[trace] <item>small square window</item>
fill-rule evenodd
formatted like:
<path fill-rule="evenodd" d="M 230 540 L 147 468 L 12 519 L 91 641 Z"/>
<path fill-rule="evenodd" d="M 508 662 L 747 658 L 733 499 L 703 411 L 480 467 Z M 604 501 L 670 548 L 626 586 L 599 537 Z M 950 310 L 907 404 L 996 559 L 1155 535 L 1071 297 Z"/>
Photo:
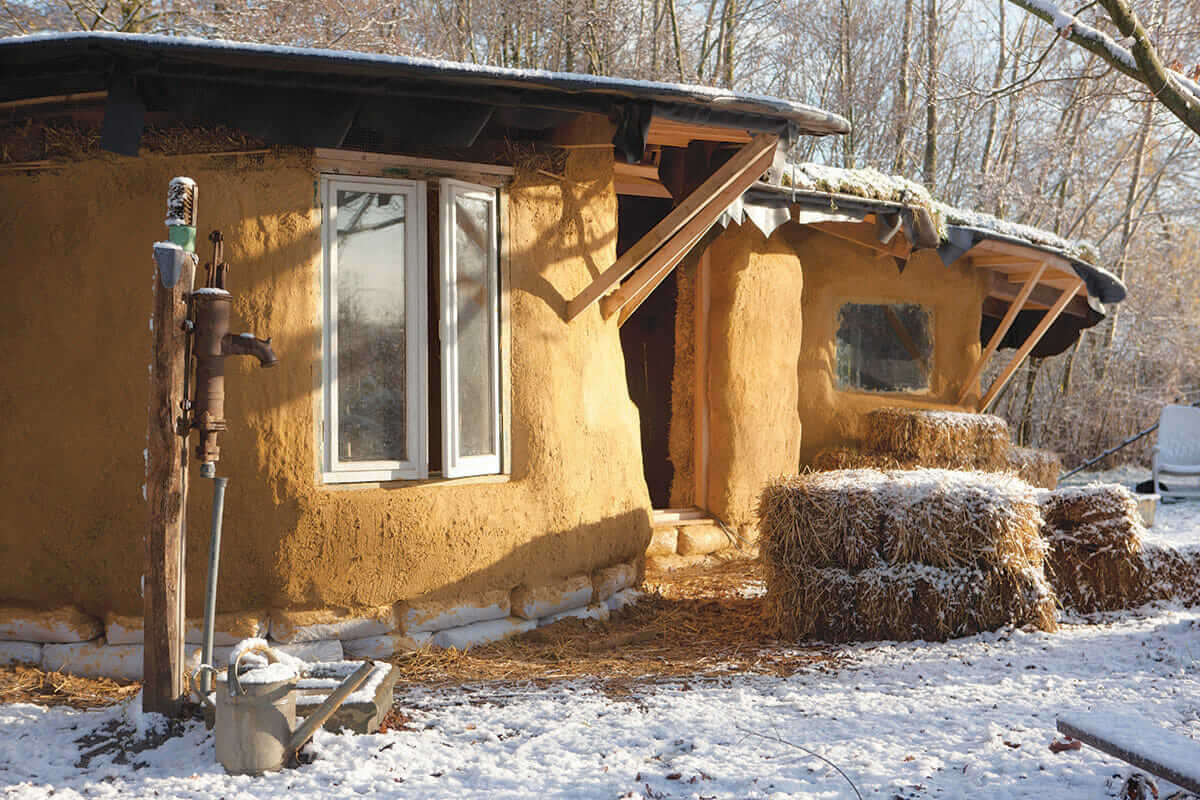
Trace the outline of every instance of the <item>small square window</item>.
<path fill-rule="evenodd" d="M 862 390 L 876 392 L 917 392 L 929 389 L 933 350 L 931 313 L 921 305 L 906 303 L 878 304 L 845 303 L 839 309 L 836 349 L 837 387 L 841 389 Z"/>

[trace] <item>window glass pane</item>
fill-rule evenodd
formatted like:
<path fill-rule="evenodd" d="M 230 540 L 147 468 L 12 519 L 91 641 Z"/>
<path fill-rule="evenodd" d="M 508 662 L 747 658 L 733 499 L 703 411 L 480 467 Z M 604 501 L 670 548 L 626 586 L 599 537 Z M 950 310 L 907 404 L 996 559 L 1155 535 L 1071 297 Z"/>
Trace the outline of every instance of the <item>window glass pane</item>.
<path fill-rule="evenodd" d="M 494 236 L 490 201 L 480 197 L 455 194 L 455 267 L 457 306 L 458 399 L 459 457 L 494 454 L 494 406 L 491 352 L 493 332 L 491 322 L 488 284 Z"/>
<path fill-rule="evenodd" d="M 405 280 L 406 208 L 404 195 L 348 190 L 337 190 L 337 361 L 338 459 L 343 462 L 392 460 L 406 461 L 406 345 Z"/>
<path fill-rule="evenodd" d="M 837 388 L 885 392 L 918 391 L 928 388 L 933 352 L 931 317 L 928 310 L 917 304 L 891 304 L 883 305 L 847 303 L 839 311 L 836 351 Z"/>

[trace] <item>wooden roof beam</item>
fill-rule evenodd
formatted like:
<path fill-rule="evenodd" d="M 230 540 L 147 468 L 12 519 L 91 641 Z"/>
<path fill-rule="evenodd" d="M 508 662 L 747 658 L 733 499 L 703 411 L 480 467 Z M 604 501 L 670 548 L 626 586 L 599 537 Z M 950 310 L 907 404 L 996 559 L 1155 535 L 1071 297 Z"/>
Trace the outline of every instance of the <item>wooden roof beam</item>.
<path fill-rule="evenodd" d="M 1025 303 L 1025 308 L 1031 310 L 1044 310 L 1052 307 L 1059 300 L 1060 292 L 1043 284 L 1039 285 L 1034 287 Z M 1005 276 L 993 273 L 987 295 L 1009 302 L 1015 301 L 1020 295 L 1023 285 L 1007 281 Z M 1070 298 L 1064 313 L 1087 318 L 1090 310 L 1085 296 L 1079 295 Z M 1082 283 L 1077 277 L 1073 285 L 1078 286 Z"/>
<path fill-rule="evenodd" d="M 765 172 L 766 167 L 755 173 L 766 153 L 766 166 L 770 166 L 778 139 L 775 134 L 761 134 L 744 146 L 728 161 L 719 168 L 692 193 L 577 295 L 567 303 L 566 318 L 571 321 L 607 293 L 615 288 L 632 272 L 689 223 L 703 209 L 731 186 L 739 186 L 739 195 Z"/>
<path fill-rule="evenodd" d="M 774 153 L 771 149 L 762 152 L 754 163 L 744 171 L 742 179 L 731 184 L 705 204 L 689 223 L 669 240 L 624 283 L 601 302 L 602 314 L 606 319 L 616 312 L 621 313 L 617 324 L 621 326 L 640 305 L 704 236 L 725 210 L 771 165 Z"/>
<path fill-rule="evenodd" d="M 872 216 L 868 216 L 863 222 L 826 222 L 810 223 L 808 227 L 829 235 L 874 251 L 880 254 L 906 259 L 911 256 L 911 245 L 907 240 L 902 231 L 898 231 L 887 244 L 878 240 L 877 229 Z"/>

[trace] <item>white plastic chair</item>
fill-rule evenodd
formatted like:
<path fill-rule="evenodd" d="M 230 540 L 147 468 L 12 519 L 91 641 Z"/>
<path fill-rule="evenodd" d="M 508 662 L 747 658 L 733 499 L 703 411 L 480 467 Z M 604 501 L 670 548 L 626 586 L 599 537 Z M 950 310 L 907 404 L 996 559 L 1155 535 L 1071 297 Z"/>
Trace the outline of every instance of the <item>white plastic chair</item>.
<path fill-rule="evenodd" d="M 1157 442 L 1153 452 L 1153 487 L 1164 497 L 1200 497 L 1200 487 L 1186 489 L 1178 488 L 1173 484 L 1169 491 L 1160 488 L 1159 479 L 1172 477 L 1200 478 L 1200 407 L 1169 405 L 1163 408 L 1160 418 Z"/>

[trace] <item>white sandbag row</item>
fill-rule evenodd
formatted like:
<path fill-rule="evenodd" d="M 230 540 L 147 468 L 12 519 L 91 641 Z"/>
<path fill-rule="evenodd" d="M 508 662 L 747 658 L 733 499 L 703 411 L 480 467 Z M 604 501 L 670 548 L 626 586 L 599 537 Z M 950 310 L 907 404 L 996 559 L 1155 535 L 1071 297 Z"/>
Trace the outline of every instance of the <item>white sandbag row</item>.
<path fill-rule="evenodd" d="M 288 643 L 354 639 L 384 635 L 399 630 L 396 606 L 388 605 L 351 612 L 346 610 L 328 609 L 305 611 L 276 610 L 270 613 L 269 635 L 273 641 Z"/>
<path fill-rule="evenodd" d="M 611 612 L 637 600 L 635 563 L 620 563 L 597 571 L 592 576 L 577 575 L 533 587 L 521 586 L 511 590 L 492 590 L 454 601 L 424 599 L 352 612 L 341 610 L 246 612 L 216 615 L 212 664 L 224 668 L 236 643 L 251 638 L 268 637 L 273 647 L 309 662 L 334 662 L 349 658 L 383 659 L 429 646 L 464 650 L 504 639 L 566 618 L 607 619 Z M 137 616 L 107 615 L 103 623 L 71 607 L 45 611 L 0 607 L 0 664 L 29 663 L 78 675 L 141 680 L 144 646 L 143 620 Z M 186 633 L 185 665 L 191 670 L 200 664 L 201 620 L 189 618 Z"/>
<path fill-rule="evenodd" d="M 30 642 L 0 641 L 0 666 L 6 666 L 16 664 L 26 664 L 37 665 L 41 664 L 43 644 Z"/>
<path fill-rule="evenodd" d="M 229 647 L 244 639 L 265 636 L 268 629 L 268 618 L 264 612 L 241 612 L 215 615 L 213 646 Z M 110 613 L 105 615 L 104 635 L 109 644 L 144 644 L 144 619 L 140 616 L 129 616 Z M 203 620 L 199 618 L 187 618 L 185 632 L 185 643 L 198 645 L 203 643 Z"/>
<path fill-rule="evenodd" d="M 103 634 L 103 627 L 100 621 L 71 606 L 47 610 L 37 610 L 15 607 L 0 607 L 0 641 L 8 641 L 42 643 L 61 643 L 84 642 L 96 639 Z"/>

